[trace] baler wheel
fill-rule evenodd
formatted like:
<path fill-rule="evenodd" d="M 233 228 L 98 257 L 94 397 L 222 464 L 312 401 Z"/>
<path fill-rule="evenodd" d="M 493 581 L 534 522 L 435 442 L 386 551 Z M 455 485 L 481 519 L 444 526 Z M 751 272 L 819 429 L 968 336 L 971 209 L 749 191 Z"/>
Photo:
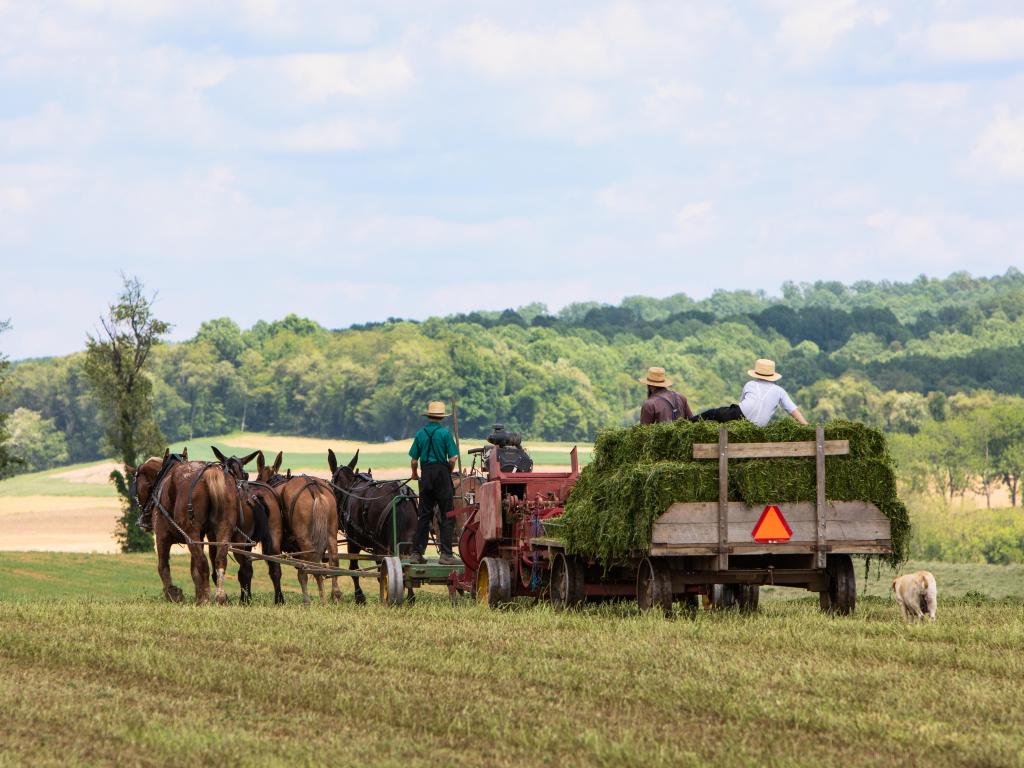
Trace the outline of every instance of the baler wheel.
<path fill-rule="evenodd" d="M 821 610 L 832 615 L 848 615 L 854 612 L 856 601 L 856 581 L 855 572 L 851 556 L 847 554 L 829 554 L 827 558 L 826 567 L 829 585 L 828 590 L 819 593 Z"/>
<path fill-rule="evenodd" d="M 636 585 L 637 599 L 639 608 L 643 611 L 660 608 L 666 616 L 671 613 L 673 600 L 673 596 L 670 572 L 666 563 L 657 558 L 645 558 L 639 565 Z"/>
<path fill-rule="evenodd" d="M 511 573 L 508 561 L 501 558 L 487 557 L 481 561 L 476 580 L 476 597 L 479 604 L 494 608 L 502 607 L 511 601 Z"/>
<path fill-rule="evenodd" d="M 555 555 L 552 567 L 550 589 L 550 601 L 554 610 L 572 609 L 581 606 L 585 601 L 585 579 L 583 563 L 577 558 L 560 552 Z"/>
<path fill-rule="evenodd" d="M 381 562 L 378 575 L 380 599 L 381 604 L 392 606 L 401 606 L 404 600 L 404 580 L 401 560 L 397 557 L 384 557 Z"/>

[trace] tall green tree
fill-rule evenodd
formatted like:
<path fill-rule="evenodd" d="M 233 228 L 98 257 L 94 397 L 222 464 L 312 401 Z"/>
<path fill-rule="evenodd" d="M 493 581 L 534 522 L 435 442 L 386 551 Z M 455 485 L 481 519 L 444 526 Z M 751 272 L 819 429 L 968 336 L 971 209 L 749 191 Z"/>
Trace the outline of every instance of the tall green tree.
<path fill-rule="evenodd" d="M 1017 402 L 1006 404 L 995 412 L 993 419 L 993 426 L 990 441 L 990 454 L 993 467 L 1000 477 L 1010 493 L 1011 505 L 1016 507 L 1020 493 L 1021 478 L 1024 474 L 1024 405 Z"/>
<path fill-rule="evenodd" d="M 9 444 L 10 435 L 6 424 L 10 414 L 0 409 L 0 479 L 10 476 L 23 462 L 13 453 Z M 2 395 L 5 387 L 8 369 L 10 364 L 5 355 L 0 354 L 0 395 Z M 0 321 L 0 334 L 9 329 L 11 322 L 7 321 Z"/>
<path fill-rule="evenodd" d="M 14 453 L 24 462 L 23 471 L 34 472 L 66 464 L 69 458 L 66 436 L 56 427 L 53 419 L 45 419 L 37 412 L 24 408 L 17 408 L 10 416 L 9 422 L 10 444 Z"/>
<path fill-rule="evenodd" d="M 169 324 L 154 317 L 152 307 L 155 296 L 147 297 L 141 280 L 122 275 L 122 289 L 115 303 L 109 306 L 107 314 L 100 318 L 101 327 L 95 336 L 88 334 L 85 364 L 85 372 L 94 393 L 105 429 L 105 439 L 109 448 L 124 465 L 137 466 L 146 455 L 161 452 L 165 441 L 155 420 L 152 398 L 152 383 L 147 374 L 152 349 L 171 328 Z M 110 476 L 122 499 L 123 510 L 116 533 L 123 551 L 144 551 L 152 548 L 152 536 L 137 526 L 138 509 L 128 492 L 124 475 L 116 469 Z"/>

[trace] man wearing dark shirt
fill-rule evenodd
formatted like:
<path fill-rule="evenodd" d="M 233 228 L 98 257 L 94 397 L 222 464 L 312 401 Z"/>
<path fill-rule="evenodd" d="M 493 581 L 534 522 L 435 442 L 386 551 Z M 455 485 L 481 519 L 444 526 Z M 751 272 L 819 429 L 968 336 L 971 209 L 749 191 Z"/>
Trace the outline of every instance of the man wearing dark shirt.
<path fill-rule="evenodd" d="M 647 424 L 662 422 L 670 422 L 680 418 L 691 419 L 693 414 L 685 396 L 669 389 L 673 382 L 667 378 L 663 367 L 650 367 L 646 376 L 639 379 L 640 383 L 647 385 L 648 397 L 641 409 L 640 424 Z"/>
<path fill-rule="evenodd" d="M 443 401 L 432 401 L 424 415 L 429 422 L 417 432 L 409 451 L 411 462 L 411 478 L 419 481 L 419 492 L 420 502 L 416 535 L 411 560 L 416 563 L 426 563 L 424 555 L 430 526 L 436 509 L 439 519 L 439 538 L 438 547 L 441 553 L 439 563 L 446 565 L 461 564 L 461 560 L 452 554 L 454 520 L 447 515 L 453 508 L 453 488 L 451 476 L 458 456 L 457 446 L 451 432 L 439 423 L 448 416 Z"/>

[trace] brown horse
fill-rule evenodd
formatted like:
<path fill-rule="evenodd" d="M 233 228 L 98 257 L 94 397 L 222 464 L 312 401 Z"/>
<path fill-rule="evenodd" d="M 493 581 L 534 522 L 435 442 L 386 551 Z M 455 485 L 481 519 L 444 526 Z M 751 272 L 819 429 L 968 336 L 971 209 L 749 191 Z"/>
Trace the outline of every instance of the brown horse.
<path fill-rule="evenodd" d="M 345 534 L 348 554 L 356 554 L 364 550 L 376 555 L 398 555 L 402 544 L 406 545 L 406 555 L 415 535 L 417 522 L 417 507 L 415 497 L 402 481 L 376 481 L 367 473 L 357 473 L 358 450 L 348 465 L 339 466 L 333 450 L 328 450 L 328 464 L 330 469 L 339 512 L 341 527 Z M 365 603 L 365 596 L 361 589 L 358 577 L 352 576 L 356 603 Z M 407 603 L 416 600 L 412 587 L 408 587 Z M 349 562 L 352 570 L 357 569 L 357 560 Z"/>
<path fill-rule="evenodd" d="M 225 457 L 216 447 L 211 446 L 214 453 L 235 483 L 239 505 L 239 519 L 232 541 L 240 549 L 252 550 L 256 543 L 260 544 L 262 553 L 266 555 L 280 555 L 283 533 L 281 505 L 276 492 L 268 485 L 255 481 L 250 481 L 244 466 L 257 457 L 258 471 L 264 468 L 264 459 L 262 451 L 256 451 L 244 457 Z M 252 558 L 236 552 L 234 557 L 239 566 L 240 601 L 244 604 L 251 603 L 251 584 L 253 572 Z M 283 604 L 285 600 L 281 587 L 281 564 L 267 560 L 268 571 L 274 587 L 274 604 Z M 211 563 L 215 556 L 215 548 L 210 547 Z"/>
<path fill-rule="evenodd" d="M 327 482 L 320 478 L 305 475 L 285 476 L 279 474 L 284 455 L 279 452 L 272 466 L 263 465 L 259 472 L 258 480 L 274 488 L 280 499 L 285 531 L 283 549 L 292 553 L 293 557 L 319 565 L 326 558 L 329 565 L 334 568 L 338 567 L 337 533 L 338 529 L 337 507 L 333 492 Z M 304 605 L 310 606 L 308 590 L 308 574 L 300 568 L 298 576 L 303 595 Z M 332 576 L 331 602 L 336 602 L 342 599 L 336 576 Z M 314 574 L 322 602 L 326 602 L 323 575 Z"/>
<path fill-rule="evenodd" d="M 183 597 L 181 590 L 172 583 L 169 558 L 170 548 L 175 543 L 186 543 L 191 556 L 191 570 L 197 605 L 209 602 L 210 569 L 203 548 L 203 540 L 226 542 L 230 540 L 236 527 L 238 515 L 237 493 L 233 482 L 228 481 L 219 465 L 187 460 L 187 456 L 167 453 L 162 458 L 151 458 L 138 468 L 125 467 L 133 478 L 131 491 L 144 514 L 151 515 L 158 557 L 158 567 L 165 597 L 172 602 L 180 602 Z M 228 602 L 223 583 L 227 560 L 227 547 L 219 547 L 213 561 L 216 589 L 215 600 L 219 605 Z"/>

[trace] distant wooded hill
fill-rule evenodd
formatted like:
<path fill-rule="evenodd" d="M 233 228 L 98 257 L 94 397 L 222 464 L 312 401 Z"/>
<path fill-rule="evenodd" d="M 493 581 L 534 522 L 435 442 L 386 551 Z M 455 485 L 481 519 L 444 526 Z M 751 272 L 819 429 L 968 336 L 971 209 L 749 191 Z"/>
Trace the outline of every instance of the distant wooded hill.
<path fill-rule="evenodd" d="M 394 320 L 333 331 L 293 315 L 244 330 L 227 317 L 205 322 L 191 341 L 161 345 L 154 356 L 155 398 L 160 426 L 169 442 L 238 430 L 375 440 L 408 437 L 419 423 L 424 404 L 431 399 L 457 397 L 464 433 L 482 435 L 495 420 L 538 440 L 592 439 L 600 428 L 635 422 L 644 393 L 636 378 L 650 365 L 663 365 L 696 409 L 734 402 L 755 357 L 775 358 L 787 389 L 812 418 L 846 416 L 910 435 L 948 412 L 952 396 L 986 398 L 1022 395 L 1024 383 L 1024 274 L 1012 268 L 1000 277 L 978 278 L 960 272 L 943 279 L 920 278 L 912 282 L 785 284 L 779 297 L 743 291 L 721 291 L 699 302 L 681 293 L 667 298 L 629 297 L 619 305 L 574 304 L 553 315 L 542 304 L 417 321 Z M 57 432 L 68 448 L 64 460 L 85 461 L 105 455 L 97 413 L 82 372 L 82 354 L 14 363 L 2 405 L 49 439 Z"/>

